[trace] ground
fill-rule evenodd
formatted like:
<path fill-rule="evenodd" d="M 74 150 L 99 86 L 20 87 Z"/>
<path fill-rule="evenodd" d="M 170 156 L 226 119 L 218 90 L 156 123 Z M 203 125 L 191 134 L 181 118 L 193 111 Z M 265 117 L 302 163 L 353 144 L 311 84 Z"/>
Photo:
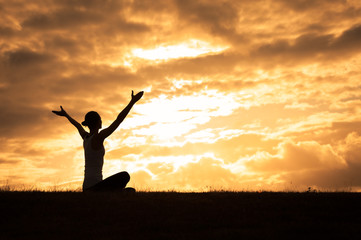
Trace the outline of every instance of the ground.
<path fill-rule="evenodd" d="M 157 192 L 144 192 L 133 194 L 111 193 L 51 192 L 8 192 L 2 191 L 0 195 L 1 228 L 0 239 L 178 239 L 278 239 L 282 238 L 293 239 L 337 238 L 348 239 L 358 238 L 361 234 L 361 193 L 326 193 L 308 192 L 302 193 L 268 192 L 257 193 L 253 192 L 219 192 L 197 193 Z"/>

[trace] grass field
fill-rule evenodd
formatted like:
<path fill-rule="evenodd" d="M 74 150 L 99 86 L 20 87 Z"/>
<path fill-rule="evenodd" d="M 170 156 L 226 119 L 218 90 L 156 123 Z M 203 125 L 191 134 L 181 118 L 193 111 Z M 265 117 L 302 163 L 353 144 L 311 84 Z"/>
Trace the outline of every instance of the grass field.
<path fill-rule="evenodd" d="M 142 192 L 130 195 L 118 193 L 45 192 L 10 192 L 2 191 L 0 195 L 1 228 L 0 239 L 277 239 L 281 238 L 294 239 L 330 239 L 359 239 L 361 235 L 361 193 L 302 193 L 270 192 L 257 193 L 251 192 L 219 192 L 197 193 L 155 192 Z"/>

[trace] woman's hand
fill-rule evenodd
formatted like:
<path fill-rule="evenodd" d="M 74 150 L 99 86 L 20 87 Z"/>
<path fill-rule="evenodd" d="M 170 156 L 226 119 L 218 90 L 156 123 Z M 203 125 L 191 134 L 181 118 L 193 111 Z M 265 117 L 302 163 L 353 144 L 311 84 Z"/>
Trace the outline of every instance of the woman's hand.
<path fill-rule="evenodd" d="M 61 110 L 62 111 L 55 111 L 53 110 L 52 112 L 57 115 L 60 116 L 67 116 L 67 115 L 66 111 L 61 107 L 63 106 L 60 106 Z"/>
<path fill-rule="evenodd" d="M 83 128 L 80 123 L 79 123 L 75 120 L 60 106 L 61 111 L 52 111 L 53 113 L 59 116 L 63 116 L 67 118 L 71 124 L 72 124 L 77 128 L 79 133 L 83 139 L 84 139 L 87 134 L 88 134 Z"/>
<path fill-rule="evenodd" d="M 144 92 L 142 91 L 138 93 L 135 95 L 134 96 L 134 92 L 132 89 L 132 91 L 131 98 L 132 96 L 131 102 L 135 103 L 140 100 L 141 97 L 143 96 Z"/>

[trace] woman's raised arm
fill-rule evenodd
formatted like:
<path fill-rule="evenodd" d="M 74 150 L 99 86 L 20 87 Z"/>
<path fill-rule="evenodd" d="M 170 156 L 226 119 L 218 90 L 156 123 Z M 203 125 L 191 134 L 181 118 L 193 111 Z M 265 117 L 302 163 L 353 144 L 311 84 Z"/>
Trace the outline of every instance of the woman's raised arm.
<path fill-rule="evenodd" d="M 77 129 L 82 138 L 83 138 L 88 134 L 84 129 L 80 123 L 79 123 L 75 120 L 64 110 L 62 106 L 60 106 L 61 110 L 62 111 L 52 111 L 53 113 L 59 116 L 63 116 L 67 118 L 71 124 L 75 126 Z"/>
<path fill-rule="evenodd" d="M 132 90 L 131 99 L 131 100 L 127 106 L 121 111 L 116 119 L 109 127 L 104 129 L 99 133 L 99 137 L 104 140 L 107 137 L 113 133 L 125 118 L 128 114 L 131 109 L 136 102 L 140 100 L 144 93 L 143 91 L 140 92 L 135 95 L 134 96 L 134 92 Z"/>

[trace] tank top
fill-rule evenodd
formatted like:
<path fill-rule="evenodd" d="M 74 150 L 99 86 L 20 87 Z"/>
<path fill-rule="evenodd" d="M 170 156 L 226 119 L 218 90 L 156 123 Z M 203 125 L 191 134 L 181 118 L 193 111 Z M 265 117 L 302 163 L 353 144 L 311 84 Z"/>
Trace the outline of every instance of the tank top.
<path fill-rule="evenodd" d="M 102 170 L 104 159 L 105 150 L 103 146 L 101 149 L 97 150 L 92 149 L 91 144 L 92 139 L 94 135 L 90 135 L 92 136 L 86 136 L 83 141 L 84 152 L 85 160 L 85 167 L 84 176 L 83 189 L 86 189 L 92 186 L 101 181 L 102 181 Z"/>

